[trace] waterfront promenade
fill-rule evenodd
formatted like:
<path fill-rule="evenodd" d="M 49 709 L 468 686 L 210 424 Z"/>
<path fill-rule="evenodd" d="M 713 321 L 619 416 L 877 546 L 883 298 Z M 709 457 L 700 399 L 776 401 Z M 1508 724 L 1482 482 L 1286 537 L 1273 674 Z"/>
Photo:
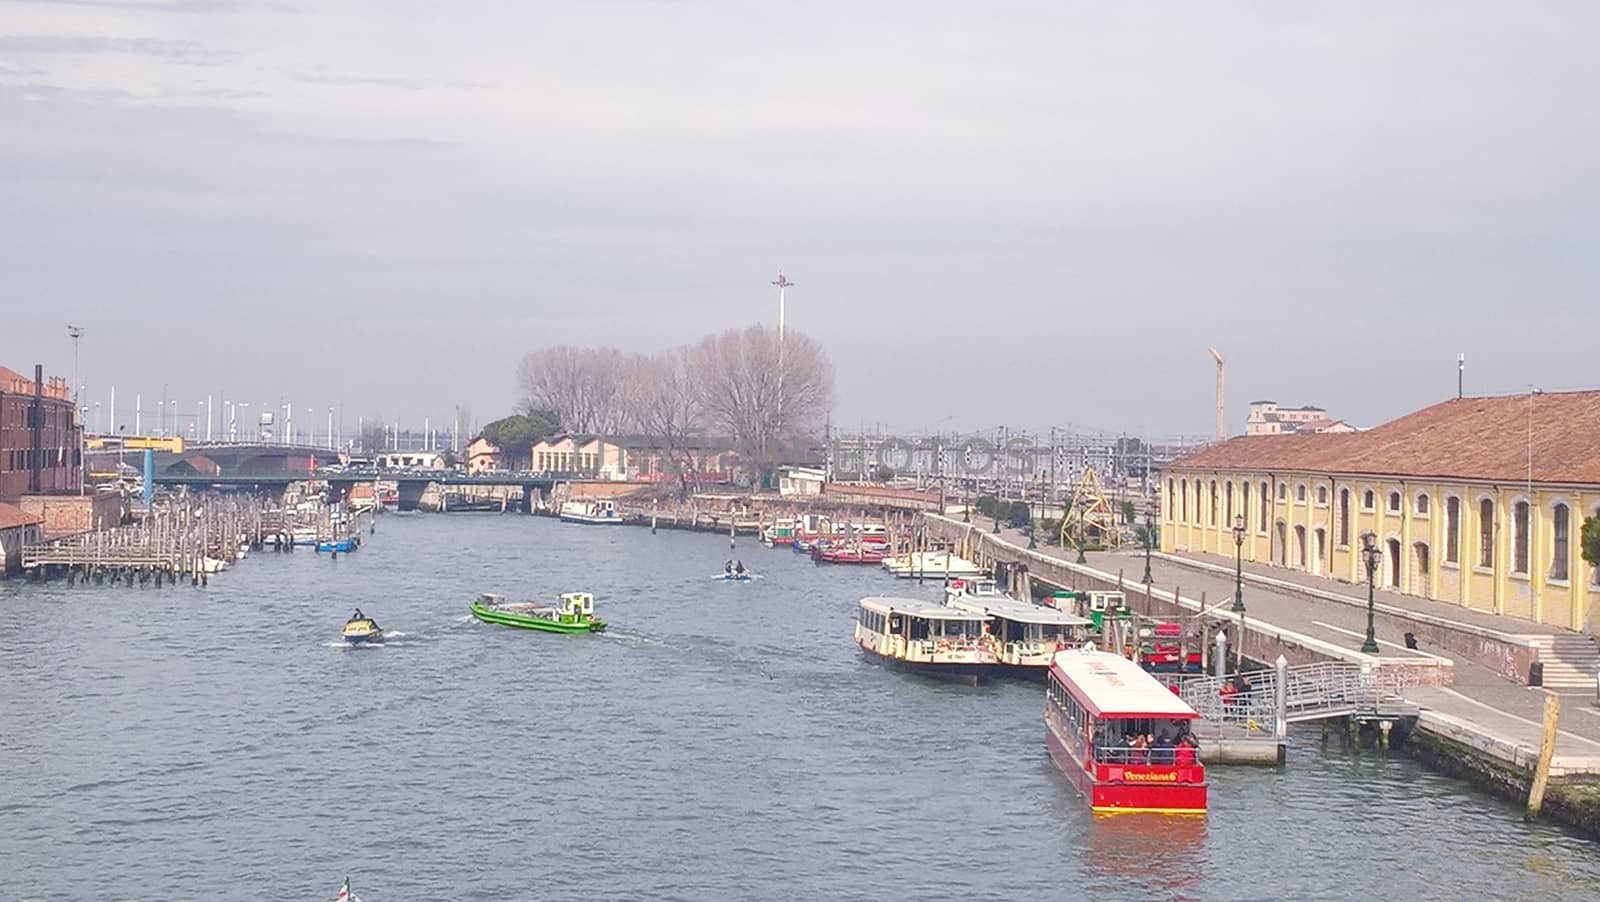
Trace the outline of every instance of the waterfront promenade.
<path fill-rule="evenodd" d="M 1380 654 L 1372 657 L 1359 652 L 1366 626 L 1365 588 L 1276 568 L 1245 566 L 1245 629 L 1252 637 L 1277 635 L 1326 657 L 1361 663 L 1448 665 L 1449 685 L 1411 687 L 1401 693 L 1423 709 L 1418 727 L 1520 768 L 1531 767 L 1540 747 L 1545 690 L 1509 678 L 1502 659 L 1484 660 L 1436 648 L 1423 640 L 1416 651 L 1405 648 L 1403 636 L 1416 622 L 1401 618 L 1410 612 L 1484 633 L 1489 652 L 1497 655 L 1504 646 L 1494 636 L 1516 647 L 1527 635 L 1548 636 L 1555 632 L 1548 628 L 1388 592 L 1380 592 L 1383 607 L 1375 621 Z M 1025 534 L 1008 528 L 997 535 L 978 523 L 963 524 L 949 518 L 937 518 L 949 527 L 968 527 L 986 543 L 1004 543 L 1000 549 L 1022 561 L 1035 554 L 1091 580 L 1124 582 L 1130 605 L 1140 610 L 1144 551 L 1088 552 L 1085 565 L 1075 564 L 1076 550 L 1042 545 L 1030 552 Z M 1203 596 L 1209 618 L 1232 623 L 1236 618 L 1228 610 L 1236 586 L 1231 561 L 1196 556 L 1156 554 L 1150 563 L 1156 593 L 1177 591 L 1191 614 L 1199 609 Z M 1565 692 L 1553 766 L 1552 774 L 1600 774 L 1600 714 L 1593 688 Z M 1272 584 L 1275 580 L 1295 583 L 1300 588 L 1343 597 L 1338 600 Z"/>

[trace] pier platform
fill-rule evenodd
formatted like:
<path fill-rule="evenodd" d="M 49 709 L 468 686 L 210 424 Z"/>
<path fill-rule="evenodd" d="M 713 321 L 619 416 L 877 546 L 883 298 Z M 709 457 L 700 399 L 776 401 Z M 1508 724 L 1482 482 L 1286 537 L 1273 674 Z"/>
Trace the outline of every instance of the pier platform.
<path fill-rule="evenodd" d="M 1520 772 L 1526 770 L 1540 749 L 1544 698 L 1549 691 L 1563 695 L 1563 702 L 1551 776 L 1600 775 L 1600 714 L 1594 686 L 1552 689 L 1526 685 L 1526 667 L 1558 641 L 1572 638 L 1548 627 L 1380 590 L 1376 630 L 1381 651 L 1375 656 L 1359 652 L 1366 626 L 1366 588 L 1284 569 L 1244 566 L 1245 654 L 1253 660 L 1273 660 L 1280 649 L 1295 663 L 1311 660 L 1346 661 L 1414 676 L 1400 693 L 1418 708 L 1417 731 L 1471 749 Z M 1153 603 L 1157 617 L 1171 611 L 1174 600 L 1190 619 L 1223 625 L 1235 636 L 1241 624 L 1229 610 L 1235 587 L 1232 561 L 1209 556 L 1152 555 L 1152 585 L 1148 593 L 1143 583 L 1144 552 L 1087 552 L 1085 564 L 1077 564 L 1075 549 L 1043 546 L 1028 550 L 1026 535 L 1010 528 L 996 534 L 983 525 L 931 514 L 926 521 L 941 538 L 965 542 L 979 558 L 1026 564 L 1031 577 L 1096 588 L 1120 585 L 1136 612 Z M 1418 635 L 1419 649 L 1405 648 L 1404 632 Z"/>

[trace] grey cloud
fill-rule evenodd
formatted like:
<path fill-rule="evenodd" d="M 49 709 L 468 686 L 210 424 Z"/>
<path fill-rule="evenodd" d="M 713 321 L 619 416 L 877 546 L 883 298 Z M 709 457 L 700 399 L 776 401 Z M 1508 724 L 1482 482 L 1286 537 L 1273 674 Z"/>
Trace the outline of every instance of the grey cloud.
<path fill-rule="evenodd" d="M 462 91 L 478 90 L 487 87 L 483 83 L 457 80 L 432 80 L 412 79 L 393 76 L 378 76 L 347 74 L 313 70 L 288 73 L 290 78 L 298 82 L 317 85 L 359 87 L 364 86 L 394 88 L 409 91 L 418 91 L 430 89 L 442 89 Z"/>
<path fill-rule="evenodd" d="M 0 35 L 0 53 L 23 55 L 78 55 L 129 54 L 182 62 L 216 62 L 228 56 L 205 50 L 195 42 L 139 38 L 135 39 L 98 36 L 94 37 L 81 37 L 58 35 Z"/>

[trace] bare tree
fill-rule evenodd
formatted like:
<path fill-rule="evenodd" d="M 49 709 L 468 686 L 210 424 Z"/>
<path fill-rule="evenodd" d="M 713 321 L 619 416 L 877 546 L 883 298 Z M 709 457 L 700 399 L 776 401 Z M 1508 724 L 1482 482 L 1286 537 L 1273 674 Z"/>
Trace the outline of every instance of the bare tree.
<path fill-rule="evenodd" d="M 680 347 L 648 357 L 639 356 L 629 365 L 627 379 L 633 425 L 657 450 L 668 472 L 679 478 L 682 489 L 697 488 L 707 420 L 694 373 L 690 347 Z"/>
<path fill-rule="evenodd" d="M 727 432 L 745 457 L 763 471 L 777 463 L 785 442 L 819 432 L 832 404 L 832 367 L 818 343 L 802 334 L 787 330 L 781 344 L 775 331 L 758 325 L 704 338 L 691 352 L 692 370 L 699 402 L 712 425 Z"/>
<path fill-rule="evenodd" d="M 594 434 L 614 434 L 626 425 L 626 400 L 623 396 L 628 356 L 616 348 L 582 348 L 563 345 L 536 350 L 526 355 L 519 366 L 519 381 L 526 410 L 547 409 L 557 413 L 563 429 L 571 433 Z"/>

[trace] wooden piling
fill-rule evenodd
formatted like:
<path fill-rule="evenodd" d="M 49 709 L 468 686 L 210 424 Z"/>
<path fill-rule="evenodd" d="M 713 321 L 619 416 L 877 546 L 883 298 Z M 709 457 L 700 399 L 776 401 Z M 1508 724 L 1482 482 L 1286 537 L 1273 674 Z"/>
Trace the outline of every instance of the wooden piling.
<path fill-rule="evenodd" d="M 1543 712 L 1543 732 L 1540 751 L 1527 803 L 1525 820 L 1533 820 L 1539 815 L 1548 783 L 1548 779 L 1555 746 L 1557 740 L 1560 709 L 1560 697 L 1553 693 L 1546 693 Z"/>

